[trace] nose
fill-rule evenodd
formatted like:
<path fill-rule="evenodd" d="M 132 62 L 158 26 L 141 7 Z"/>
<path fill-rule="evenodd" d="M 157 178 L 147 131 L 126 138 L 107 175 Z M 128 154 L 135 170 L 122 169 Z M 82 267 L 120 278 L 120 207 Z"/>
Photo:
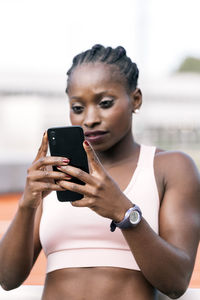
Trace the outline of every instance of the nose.
<path fill-rule="evenodd" d="M 88 128 L 93 128 L 101 123 L 101 120 L 99 112 L 97 107 L 89 107 L 86 112 L 84 120 L 84 126 Z"/>

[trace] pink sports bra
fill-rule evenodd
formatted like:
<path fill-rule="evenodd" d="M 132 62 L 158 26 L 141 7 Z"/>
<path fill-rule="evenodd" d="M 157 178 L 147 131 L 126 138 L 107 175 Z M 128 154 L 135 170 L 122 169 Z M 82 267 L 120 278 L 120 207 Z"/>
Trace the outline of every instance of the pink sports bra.
<path fill-rule="evenodd" d="M 59 269 L 77 267 L 92 267 L 105 266 L 125 268 L 129 269 L 140 270 L 120 229 L 117 228 L 114 233 L 110 232 L 110 224 L 111 220 L 100 216 L 88 208 L 80 208 L 74 207 L 68 202 L 59 202 L 54 191 L 43 200 L 43 212 L 40 225 L 40 238 L 43 249 L 47 258 L 47 273 Z M 159 197 L 154 174 L 154 169 L 153 164 L 155 152 L 155 147 L 141 145 L 140 153 L 137 167 L 127 187 L 124 191 L 125 195 L 135 204 L 141 208 L 143 216 L 155 232 L 158 233 Z"/>

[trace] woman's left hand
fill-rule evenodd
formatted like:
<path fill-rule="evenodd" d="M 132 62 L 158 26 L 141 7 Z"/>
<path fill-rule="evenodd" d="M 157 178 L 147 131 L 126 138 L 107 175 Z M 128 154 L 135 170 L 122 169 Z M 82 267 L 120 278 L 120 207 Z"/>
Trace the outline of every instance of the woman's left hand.
<path fill-rule="evenodd" d="M 72 205 L 78 207 L 88 207 L 95 211 L 98 214 L 104 217 L 109 218 L 118 222 L 122 221 L 124 217 L 125 213 L 129 208 L 133 206 L 132 202 L 126 197 L 115 182 L 109 175 L 103 167 L 94 151 L 90 145 L 84 142 L 83 144 L 87 155 L 89 166 L 90 174 L 80 169 L 73 167 L 69 165 L 58 168 L 59 170 L 72 176 L 77 178 L 85 183 L 85 185 L 81 185 L 68 181 L 60 180 L 62 181 L 56 182 L 63 188 L 72 191 L 77 192 L 85 196 L 80 200 L 75 201 L 71 202 Z"/>

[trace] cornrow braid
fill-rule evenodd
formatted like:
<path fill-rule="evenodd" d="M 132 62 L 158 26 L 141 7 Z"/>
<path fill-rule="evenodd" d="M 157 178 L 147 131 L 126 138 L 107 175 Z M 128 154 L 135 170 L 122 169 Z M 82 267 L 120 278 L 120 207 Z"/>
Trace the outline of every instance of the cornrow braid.
<path fill-rule="evenodd" d="M 73 60 L 71 68 L 67 71 L 68 78 L 66 92 L 67 93 L 70 76 L 75 68 L 79 65 L 83 64 L 84 63 L 96 62 L 100 62 L 117 66 L 121 74 L 125 77 L 127 84 L 128 90 L 130 91 L 134 90 L 137 86 L 137 82 L 139 74 L 139 71 L 136 64 L 133 62 L 131 60 L 126 54 L 126 50 L 121 46 L 119 46 L 116 48 L 109 47 L 105 47 L 99 44 L 95 44 L 92 48 L 81 53 L 75 56 Z"/>

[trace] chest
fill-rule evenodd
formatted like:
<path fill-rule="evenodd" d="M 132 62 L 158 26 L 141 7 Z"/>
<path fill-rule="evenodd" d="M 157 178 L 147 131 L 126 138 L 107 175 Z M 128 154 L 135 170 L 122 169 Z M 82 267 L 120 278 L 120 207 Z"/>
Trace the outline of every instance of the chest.
<path fill-rule="evenodd" d="M 107 168 L 107 171 L 109 174 L 118 185 L 122 191 L 125 190 L 132 178 L 133 177 L 137 167 L 137 164 L 133 162 L 129 162 L 122 165 L 109 168 Z"/>
<path fill-rule="evenodd" d="M 118 185 L 123 192 L 126 189 L 129 184 L 131 180 L 136 174 L 138 168 L 137 166 L 137 162 L 134 162 L 130 161 L 122 165 L 109 168 L 105 168 L 109 174 L 114 180 Z M 160 171 L 159 165 L 155 158 L 155 161 L 153 171 L 158 192 L 160 201 L 161 202 L 163 197 L 164 191 L 163 174 L 161 169 Z"/>

